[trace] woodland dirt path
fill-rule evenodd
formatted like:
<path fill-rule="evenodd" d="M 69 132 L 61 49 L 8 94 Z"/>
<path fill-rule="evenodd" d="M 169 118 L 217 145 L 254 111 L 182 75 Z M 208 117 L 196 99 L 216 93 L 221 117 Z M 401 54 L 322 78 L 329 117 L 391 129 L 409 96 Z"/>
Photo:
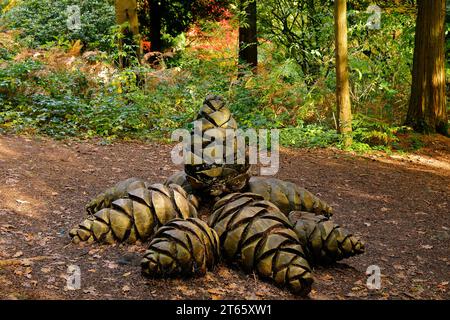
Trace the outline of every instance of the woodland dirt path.
<path fill-rule="evenodd" d="M 95 245 L 81 247 L 71 244 L 67 233 L 70 228 L 80 222 L 84 214 L 84 205 L 91 198 L 119 180 L 134 176 L 154 182 L 160 182 L 179 169 L 172 165 L 170 159 L 171 145 L 151 143 L 121 142 L 103 146 L 95 142 L 56 141 L 44 138 L 31 138 L 12 136 L 0 136 L 0 260 L 42 257 L 32 261 L 15 261 L 23 263 L 0 266 L 0 299 L 297 299 L 293 295 L 255 277 L 221 265 L 201 279 L 147 280 L 141 276 L 139 262 L 147 244 L 104 246 Z M 367 253 L 329 267 L 315 270 L 315 284 L 310 299 L 449 299 L 450 257 L 450 139 L 441 138 L 430 147 L 408 158 L 362 157 L 331 149 L 310 150 L 282 149 L 281 168 L 277 177 L 297 183 L 326 200 L 334 207 L 334 220 L 362 237 L 366 243 Z M 369 265 L 379 265 L 382 273 L 381 289 L 373 291 L 366 289 L 366 270 Z M 81 267 L 81 289 L 72 292 L 65 289 L 68 264 Z"/>

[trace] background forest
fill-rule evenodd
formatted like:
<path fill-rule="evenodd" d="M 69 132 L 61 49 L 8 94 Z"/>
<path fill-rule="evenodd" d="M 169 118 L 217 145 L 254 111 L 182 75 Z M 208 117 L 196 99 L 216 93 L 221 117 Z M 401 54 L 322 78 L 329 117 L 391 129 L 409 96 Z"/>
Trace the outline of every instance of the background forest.
<path fill-rule="evenodd" d="M 57 138 L 72 136 L 84 138 L 101 137 L 105 143 L 117 138 L 168 139 L 173 129 L 189 125 L 207 92 L 224 95 L 241 126 L 257 128 L 280 128 L 282 145 L 306 147 L 342 146 L 341 138 L 336 132 L 336 86 L 333 0 L 262 0 L 257 2 L 258 48 L 258 68 L 255 74 L 249 68 L 238 74 L 238 34 L 240 7 L 232 0 L 159 1 L 156 6 L 160 13 L 157 24 L 162 36 L 155 38 L 149 30 L 153 20 L 149 11 L 153 1 L 138 1 L 144 53 L 156 47 L 163 53 L 140 65 L 133 45 L 118 46 L 117 41 L 124 36 L 115 22 L 114 1 L 102 0 L 79 1 L 65 0 L 0 0 L 0 131 L 51 135 Z M 410 94 L 415 32 L 416 4 L 414 0 L 376 1 L 349 1 L 347 7 L 350 90 L 353 118 L 353 151 L 387 150 L 407 151 L 422 147 L 421 137 L 404 125 Z M 71 12 L 66 8 L 74 3 L 80 6 L 81 29 L 70 28 Z M 381 8 L 379 28 L 370 27 L 379 14 L 375 5 Z M 118 61 L 125 58 L 129 62 L 126 68 L 118 68 Z M 450 33 L 449 12 L 447 8 L 446 38 Z M 450 79 L 450 65 L 447 58 L 446 74 Z M 450 46 L 447 40 L 446 51 L 448 57 Z"/>

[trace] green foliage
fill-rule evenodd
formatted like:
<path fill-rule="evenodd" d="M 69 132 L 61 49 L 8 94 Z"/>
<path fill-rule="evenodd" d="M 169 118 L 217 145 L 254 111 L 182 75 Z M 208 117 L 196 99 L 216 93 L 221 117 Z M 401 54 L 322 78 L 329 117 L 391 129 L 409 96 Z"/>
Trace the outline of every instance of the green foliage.
<path fill-rule="evenodd" d="M 0 68 L 0 94 L 6 95 L 14 98 L 20 90 L 27 86 L 26 81 L 30 76 L 30 72 L 40 69 L 40 64 L 32 60 L 26 60 L 22 62 L 14 62 L 10 64 L 7 68 Z"/>
<path fill-rule="evenodd" d="M 144 37 L 149 38 L 151 32 L 150 27 L 150 2 L 155 1 L 159 2 L 159 14 L 161 18 L 162 36 L 163 43 L 165 47 L 171 47 L 175 38 L 184 32 L 190 27 L 192 23 L 205 19 L 219 19 L 225 15 L 229 0 L 142 0 L 138 0 L 138 10 L 141 32 Z"/>
<path fill-rule="evenodd" d="M 280 143 L 285 146 L 302 147 L 326 147 L 336 145 L 339 143 L 340 136 L 335 132 L 337 131 L 330 128 L 314 124 L 306 125 L 302 124 L 295 128 L 290 128 L 282 129 L 280 133 Z"/>
<path fill-rule="evenodd" d="M 349 22 L 350 26 L 349 31 L 349 57 L 351 92 L 352 101 L 355 112 L 360 112 L 372 117 L 382 119 L 397 120 L 399 114 L 406 111 L 409 95 L 409 90 L 411 83 L 411 74 L 414 44 L 415 19 L 414 12 L 401 12 L 394 10 L 387 12 L 382 12 L 380 30 L 367 30 L 366 24 L 369 14 L 356 10 L 351 12 Z"/>
<path fill-rule="evenodd" d="M 297 1 L 291 0 L 266 0 L 258 2 L 260 29 L 261 34 L 266 38 L 278 45 L 286 57 L 292 58 L 300 65 L 303 76 L 308 78 L 307 81 L 313 81 L 318 75 L 328 73 L 332 65 L 333 48 L 332 44 L 334 38 L 332 6 L 332 1 L 328 0 Z"/>
<path fill-rule="evenodd" d="M 406 130 L 406 127 L 400 126 L 392 126 L 382 121 L 365 116 L 360 114 L 356 114 L 352 123 L 353 129 L 353 139 L 360 144 L 359 147 L 364 143 L 368 148 L 385 150 L 387 146 L 391 146 L 395 144 L 399 141 L 396 134 L 405 130 Z"/>
<path fill-rule="evenodd" d="M 404 1 L 401 6 L 393 6 L 383 1 L 375 1 L 381 8 L 381 29 L 368 30 L 367 23 L 372 14 L 365 11 L 373 1 L 354 1 L 348 0 L 348 37 L 351 95 L 354 112 L 395 121 L 405 112 L 409 96 L 414 42 L 415 8 L 411 1 Z M 300 68 L 298 72 L 306 84 L 313 87 L 319 83 L 324 83 L 331 91 L 335 90 L 333 1 L 327 0 L 296 1 L 291 0 L 259 0 L 259 31 L 262 37 L 271 41 L 276 45 L 276 53 L 273 57 L 279 65 L 288 59 L 296 62 Z"/>
<path fill-rule="evenodd" d="M 2 14 L 4 9 L 6 8 L 10 1 L 8 0 L 0 0 L 0 17 Z"/>
<path fill-rule="evenodd" d="M 0 130 L 45 134 L 60 138 L 71 136 L 86 137 L 101 137 L 108 140 L 119 138 L 169 138 L 173 129 L 189 126 L 207 93 L 221 94 L 226 98 L 233 113 L 243 128 L 280 128 L 280 142 L 285 146 L 306 147 L 322 147 L 333 146 L 342 148 L 342 142 L 335 129 L 335 94 L 334 71 L 318 75 L 314 81 L 304 76 L 301 66 L 294 57 L 287 58 L 276 42 L 262 42 L 259 48 L 261 67 L 256 75 L 249 72 L 237 80 L 236 52 L 222 23 L 209 22 L 202 25 L 206 39 L 213 38 L 215 43 L 202 44 L 180 51 L 175 58 L 165 62 L 159 71 L 133 62 L 127 69 L 116 70 L 111 79 L 105 82 L 96 77 L 78 70 L 50 71 L 44 65 L 33 60 L 16 61 L 12 59 L 17 51 L 5 48 L 1 56 L 4 61 L 0 65 Z M 404 18 L 405 26 L 411 27 L 409 18 L 401 16 L 396 19 L 386 18 L 386 31 L 366 31 L 362 23 L 364 18 L 354 24 L 350 34 L 354 42 L 351 57 L 352 97 L 355 114 L 353 124 L 353 150 L 363 152 L 404 148 L 399 138 L 407 130 L 391 119 L 396 118 L 400 103 L 406 98 L 408 78 L 404 61 L 411 55 L 409 43 L 412 33 L 403 28 L 403 39 L 397 43 L 389 40 L 398 23 Z M 118 39 L 123 35 L 116 25 L 102 40 L 110 52 L 107 58 L 99 59 L 100 63 L 113 65 L 119 58 L 135 59 L 135 48 L 124 47 L 122 51 L 117 47 Z M 371 45 L 366 48 L 368 34 L 392 49 L 387 50 L 381 45 Z M 412 138 L 409 144 L 413 149 L 422 147 L 420 139 Z M 178 38 L 181 47 L 185 47 L 188 41 L 182 33 Z M 62 37 L 58 46 L 63 47 L 68 44 Z"/>
<path fill-rule="evenodd" d="M 89 47 L 98 47 L 102 48 L 105 44 L 101 41 L 104 34 L 107 34 L 109 29 L 115 22 L 115 16 L 114 7 L 110 4 L 108 0 L 92 0 L 86 1 L 64 0 L 21 0 L 10 10 L 5 13 L 2 18 L 2 24 L 10 28 L 22 30 L 23 34 L 32 46 L 36 47 L 62 38 L 66 40 L 80 40 Z M 69 15 L 66 8 L 71 5 L 80 5 L 81 30 L 70 30 L 67 25 Z"/>
<path fill-rule="evenodd" d="M 106 45 L 106 49 L 108 53 L 108 59 L 118 66 L 120 60 L 124 61 L 126 66 L 137 66 L 139 63 L 139 58 L 137 54 L 138 50 L 137 43 L 138 43 L 130 32 L 124 32 L 124 30 L 128 30 L 129 26 L 129 23 L 125 23 L 122 25 L 115 25 L 110 28 L 109 33 L 103 36 L 102 40 Z"/>

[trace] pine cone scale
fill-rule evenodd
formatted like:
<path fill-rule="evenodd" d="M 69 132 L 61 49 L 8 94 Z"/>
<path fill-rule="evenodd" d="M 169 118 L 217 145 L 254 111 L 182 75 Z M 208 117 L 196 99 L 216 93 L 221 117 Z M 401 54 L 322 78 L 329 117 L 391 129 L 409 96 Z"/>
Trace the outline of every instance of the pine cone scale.
<path fill-rule="evenodd" d="M 137 233 L 140 239 L 146 239 L 151 235 L 152 231 L 152 225 L 154 224 L 154 220 L 153 216 L 149 207 L 141 203 L 136 201 L 133 206 L 133 218 Z"/>

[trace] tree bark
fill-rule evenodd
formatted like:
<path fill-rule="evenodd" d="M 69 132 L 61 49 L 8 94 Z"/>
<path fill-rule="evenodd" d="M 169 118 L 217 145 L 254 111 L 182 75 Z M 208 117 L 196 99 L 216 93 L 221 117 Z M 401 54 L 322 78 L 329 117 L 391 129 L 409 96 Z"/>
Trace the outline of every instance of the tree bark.
<path fill-rule="evenodd" d="M 445 81 L 445 51 L 444 47 L 445 31 L 444 32 L 446 4 L 445 0 L 418 0 L 418 13 L 416 23 L 415 45 L 412 78 L 411 94 L 408 111 L 405 124 L 410 126 L 416 131 L 424 133 L 440 133 L 448 136 L 448 124 L 446 108 Z"/>
<path fill-rule="evenodd" d="M 335 19 L 335 35 L 336 57 L 336 95 L 337 103 L 338 125 L 338 133 L 343 135 L 344 146 L 347 147 L 352 144 L 352 128 L 351 123 L 352 119 L 351 108 L 349 83 L 348 60 L 347 33 L 347 19 L 346 15 L 347 11 L 347 7 L 346 0 L 334 0 L 335 5 L 334 9 Z"/>
<path fill-rule="evenodd" d="M 142 54 L 139 31 L 139 24 L 137 10 L 137 0 L 115 0 L 115 4 L 116 22 L 120 26 L 128 21 L 129 27 L 123 30 L 124 35 L 123 39 L 119 40 L 119 46 L 120 50 L 122 50 L 124 42 L 136 46 L 136 54 L 140 62 Z M 126 59 L 119 57 L 119 67 L 125 67 L 131 63 Z"/>
<path fill-rule="evenodd" d="M 162 46 L 161 31 L 162 27 L 161 16 L 161 11 L 162 9 L 160 5 L 158 0 L 149 0 L 150 4 L 149 8 L 150 12 L 150 33 L 151 51 L 157 51 L 162 52 Z"/>
<path fill-rule="evenodd" d="M 241 21 L 239 29 L 239 65 L 246 64 L 250 66 L 253 72 L 256 72 L 257 64 L 257 5 L 256 0 L 241 0 L 240 5 L 241 10 L 245 12 L 245 14 Z"/>

